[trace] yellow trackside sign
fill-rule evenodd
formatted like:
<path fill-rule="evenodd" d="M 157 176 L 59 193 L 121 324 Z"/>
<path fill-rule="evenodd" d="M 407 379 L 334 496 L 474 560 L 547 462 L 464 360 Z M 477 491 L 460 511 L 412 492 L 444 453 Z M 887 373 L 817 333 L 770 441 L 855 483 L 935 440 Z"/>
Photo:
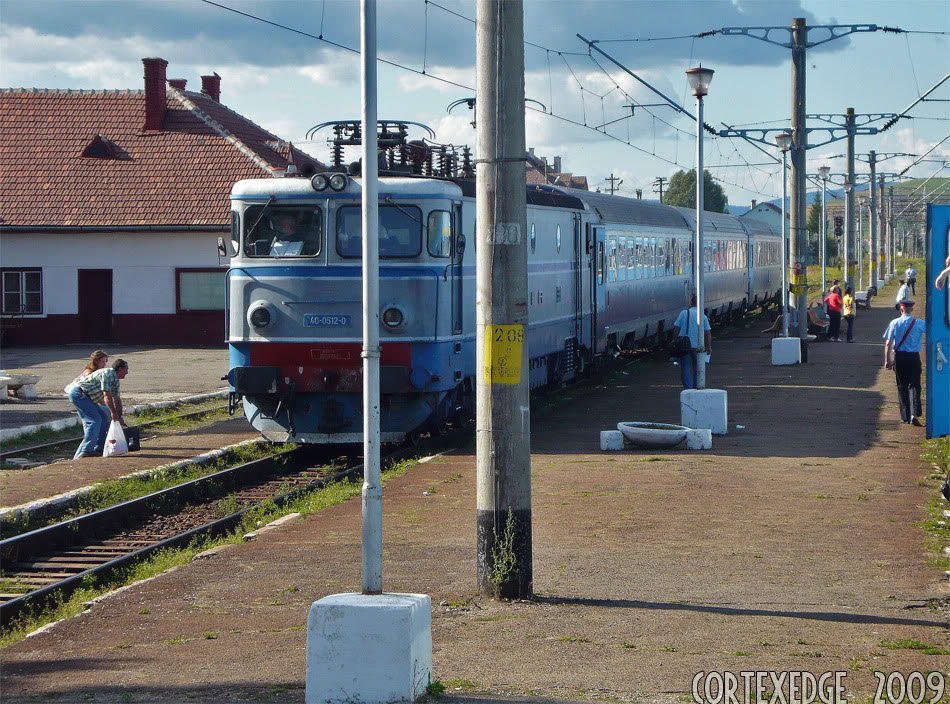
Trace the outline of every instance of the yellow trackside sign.
<path fill-rule="evenodd" d="M 485 329 L 484 360 L 484 384 L 507 384 L 511 385 L 520 383 L 522 371 L 522 351 L 524 343 L 524 325 L 487 325 Z"/>

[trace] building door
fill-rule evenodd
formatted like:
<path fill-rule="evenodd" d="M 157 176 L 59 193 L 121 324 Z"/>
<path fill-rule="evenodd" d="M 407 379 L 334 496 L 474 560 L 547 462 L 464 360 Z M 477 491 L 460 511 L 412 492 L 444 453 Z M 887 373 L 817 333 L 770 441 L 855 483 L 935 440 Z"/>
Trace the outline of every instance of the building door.
<path fill-rule="evenodd" d="M 78 305 L 81 342 L 89 343 L 112 342 L 112 302 L 113 285 L 111 269 L 79 269 L 78 274 Z"/>

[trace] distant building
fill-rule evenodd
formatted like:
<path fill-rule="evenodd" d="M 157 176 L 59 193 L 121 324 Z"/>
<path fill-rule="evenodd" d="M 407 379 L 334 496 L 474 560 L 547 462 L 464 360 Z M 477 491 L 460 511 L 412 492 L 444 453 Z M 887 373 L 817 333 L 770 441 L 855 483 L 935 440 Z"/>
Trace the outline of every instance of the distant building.
<path fill-rule="evenodd" d="M 776 232 L 780 232 L 782 219 L 781 208 L 771 203 L 758 203 L 753 199 L 751 208 L 739 217 L 746 217 L 762 221 L 771 226 Z M 789 221 L 789 213 L 786 211 L 786 221 Z"/>
<path fill-rule="evenodd" d="M 586 176 L 576 176 L 571 173 L 565 173 L 561 172 L 562 161 L 560 156 L 553 157 L 553 164 L 548 164 L 547 158 L 536 156 L 534 148 L 530 148 L 526 166 L 526 184 L 550 185 L 583 190 L 588 190 L 588 181 Z"/>
<path fill-rule="evenodd" d="M 2 235 L 2 325 L 7 342 L 36 344 L 91 343 L 222 345 L 224 338 L 225 276 L 229 258 L 218 254 L 217 237 L 230 241 L 231 211 L 228 197 L 233 183 L 240 179 L 283 175 L 291 164 L 302 171 L 323 170 L 318 162 L 220 103 L 220 76 L 202 76 L 202 92 L 187 91 L 185 79 L 166 80 L 166 60 L 146 57 L 144 90 L 73 90 L 5 89 L 0 92 L 0 228 Z"/>

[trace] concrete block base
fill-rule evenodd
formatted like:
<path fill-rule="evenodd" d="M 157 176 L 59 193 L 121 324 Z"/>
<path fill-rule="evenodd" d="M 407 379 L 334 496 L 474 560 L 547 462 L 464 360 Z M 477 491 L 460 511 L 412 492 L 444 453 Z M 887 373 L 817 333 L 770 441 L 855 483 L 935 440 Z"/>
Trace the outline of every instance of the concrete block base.
<path fill-rule="evenodd" d="M 876 287 L 877 285 L 877 290 L 880 291 L 885 285 L 885 281 L 882 279 L 878 279 L 877 282 Z"/>
<path fill-rule="evenodd" d="M 7 399 L 8 395 L 8 387 L 5 385 L 0 385 L 0 401 L 3 401 Z"/>
<path fill-rule="evenodd" d="M 616 430 L 610 431 L 600 431 L 600 449 L 604 451 L 618 451 L 624 449 L 624 439 L 622 433 Z"/>
<path fill-rule="evenodd" d="M 682 390 L 680 395 L 681 407 L 681 424 L 694 429 L 709 429 L 713 435 L 726 435 L 728 431 L 728 402 L 726 390 L 706 389 L 699 390 L 693 389 Z"/>
<path fill-rule="evenodd" d="M 428 595 L 390 593 L 378 595 L 346 593 L 327 596 L 313 603 L 308 618 L 306 664 L 306 704 L 318 704 L 411 702 L 424 694 L 432 679 L 431 599 Z"/>
<path fill-rule="evenodd" d="M 708 429 L 694 429 L 687 432 L 687 450 L 699 450 L 712 449 L 712 431 Z"/>
<path fill-rule="evenodd" d="M 37 400 L 36 384 L 23 384 L 15 391 L 17 398 L 24 400 Z"/>
<path fill-rule="evenodd" d="M 772 340 L 771 355 L 772 353 L 772 365 L 791 365 L 801 363 L 801 343 L 799 338 L 795 337 L 779 337 Z"/>

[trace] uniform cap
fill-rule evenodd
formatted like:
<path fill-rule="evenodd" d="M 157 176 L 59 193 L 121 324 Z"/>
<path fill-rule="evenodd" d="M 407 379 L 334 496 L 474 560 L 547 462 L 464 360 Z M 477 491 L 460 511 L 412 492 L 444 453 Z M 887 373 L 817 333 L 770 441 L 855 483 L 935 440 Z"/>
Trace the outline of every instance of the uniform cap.
<path fill-rule="evenodd" d="M 899 302 L 899 305 L 903 306 L 912 307 L 915 305 L 915 301 L 914 301 L 910 299 L 904 299 Z"/>

